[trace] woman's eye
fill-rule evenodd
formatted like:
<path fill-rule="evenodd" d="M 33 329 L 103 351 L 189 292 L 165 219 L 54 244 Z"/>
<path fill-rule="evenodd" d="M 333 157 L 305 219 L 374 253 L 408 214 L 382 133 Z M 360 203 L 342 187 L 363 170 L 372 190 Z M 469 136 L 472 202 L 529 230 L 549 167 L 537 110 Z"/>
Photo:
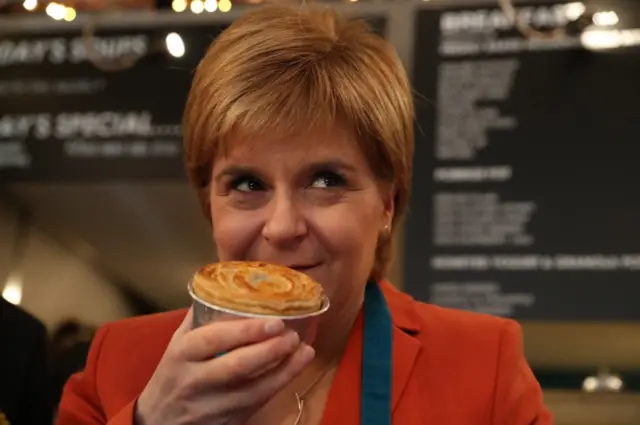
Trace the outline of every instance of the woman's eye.
<path fill-rule="evenodd" d="M 242 192 L 258 191 L 263 189 L 263 186 L 261 182 L 253 178 L 248 178 L 245 177 L 234 180 L 232 184 L 232 189 Z"/>
<path fill-rule="evenodd" d="M 311 187 L 316 188 L 329 188 L 333 187 L 342 186 L 345 184 L 345 179 L 341 176 L 333 172 L 325 172 L 314 175 Z"/>

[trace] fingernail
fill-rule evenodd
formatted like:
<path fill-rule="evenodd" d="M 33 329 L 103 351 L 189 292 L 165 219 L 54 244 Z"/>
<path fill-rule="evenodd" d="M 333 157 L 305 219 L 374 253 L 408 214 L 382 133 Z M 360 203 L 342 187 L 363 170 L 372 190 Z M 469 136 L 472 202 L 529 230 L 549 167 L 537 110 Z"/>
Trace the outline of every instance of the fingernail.
<path fill-rule="evenodd" d="M 304 345 L 301 350 L 301 356 L 302 362 L 306 364 L 312 361 L 315 355 L 315 351 L 311 346 L 305 345 Z"/>
<path fill-rule="evenodd" d="M 296 346 L 299 344 L 300 340 L 299 335 L 295 332 L 290 331 L 286 336 L 287 342 L 288 342 L 292 345 L 290 346 Z"/>
<path fill-rule="evenodd" d="M 274 336 L 280 334 L 284 329 L 284 324 L 281 320 L 277 319 L 273 319 L 275 320 L 270 320 L 265 323 L 264 325 L 264 329 L 265 331 L 268 336 Z"/>

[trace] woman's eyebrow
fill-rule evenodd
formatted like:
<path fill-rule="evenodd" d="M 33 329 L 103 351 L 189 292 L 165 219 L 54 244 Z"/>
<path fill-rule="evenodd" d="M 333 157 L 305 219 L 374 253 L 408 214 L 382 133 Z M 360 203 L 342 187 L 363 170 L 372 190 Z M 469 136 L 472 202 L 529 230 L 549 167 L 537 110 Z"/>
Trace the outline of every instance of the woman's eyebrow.
<path fill-rule="evenodd" d="M 236 177 L 242 175 L 261 175 L 260 171 L 255 167 L 243 165 L 230 165 L 225 167 L 217 173 L 214 177 L 214 181 L 219 181 L 224 178 L 229 176 Z"/>

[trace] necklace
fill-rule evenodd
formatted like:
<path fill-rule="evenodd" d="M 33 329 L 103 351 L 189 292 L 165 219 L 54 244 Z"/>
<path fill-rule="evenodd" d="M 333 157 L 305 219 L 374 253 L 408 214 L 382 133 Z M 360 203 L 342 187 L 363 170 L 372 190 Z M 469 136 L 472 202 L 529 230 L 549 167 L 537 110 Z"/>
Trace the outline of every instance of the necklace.
<path fill-rule="evenodd" d="M 328 368 L 321 373 L 319 375 L 311 384 L 300 393 L 296 392 L 293 394 L 295 394 L 298 410 L 297 416 L 293 425 L 300 425 L 304 411 L 305 403 L 305 397 L 326 375 L 333 367 L 335 363 L 332 363 Z"/>
<path fill-rule="evenodd" d="M 392 399 L 391 394 L 392 388 L 393 330 L 391 314 L 381 288 L 375 282 L 368 284 L 365 293 L 362 345 L 362 356 L 360 413 L 360 425 L 392 425 Z M 328 372 L 332 368 L 328 368 L 310 385 L 303 392 L 295 394 L 298 405 L 298 414 L 294 425 L 300 425 L 302 419 L 304 407 L 304 397 Z M 330 411 L 331 420 L 335 423 L 341 412 Z"/>

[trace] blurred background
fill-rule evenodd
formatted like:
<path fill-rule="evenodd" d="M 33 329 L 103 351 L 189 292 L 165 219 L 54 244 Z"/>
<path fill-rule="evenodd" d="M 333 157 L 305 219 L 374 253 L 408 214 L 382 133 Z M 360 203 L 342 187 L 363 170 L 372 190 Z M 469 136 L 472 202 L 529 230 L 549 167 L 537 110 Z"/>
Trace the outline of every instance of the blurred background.
<path fill-rule="evenodd" d="M 331 3 L 339 10 L 367 19 L 375 30 L 395 45 L 413 81 L 418 106 L 416 159 L 411 207 L 396 244 L 396 258 L 389 279 L 416 298 L 441 305 L 515 318 L 524 328 L 526 353 L 560 425 L 640 425 L 640 194 L 637 188 L 640 177 L 640 0 L 609 0 L 580 2 L 489 0 L 355 0 Z M 6 300 L 21 307 L 45 323 L 53 343 L 56 398 L 69 373 L 82 367 L 95 328 L 108 321 L 188 306 L 186 282 L 200 265 L 216 260 L 208 227 L 184 175 L 181 160 L 180 121 L 192 71 L 211 41 L 237 16 L 261 0 L 0 0 L 0 291 Z"/>

